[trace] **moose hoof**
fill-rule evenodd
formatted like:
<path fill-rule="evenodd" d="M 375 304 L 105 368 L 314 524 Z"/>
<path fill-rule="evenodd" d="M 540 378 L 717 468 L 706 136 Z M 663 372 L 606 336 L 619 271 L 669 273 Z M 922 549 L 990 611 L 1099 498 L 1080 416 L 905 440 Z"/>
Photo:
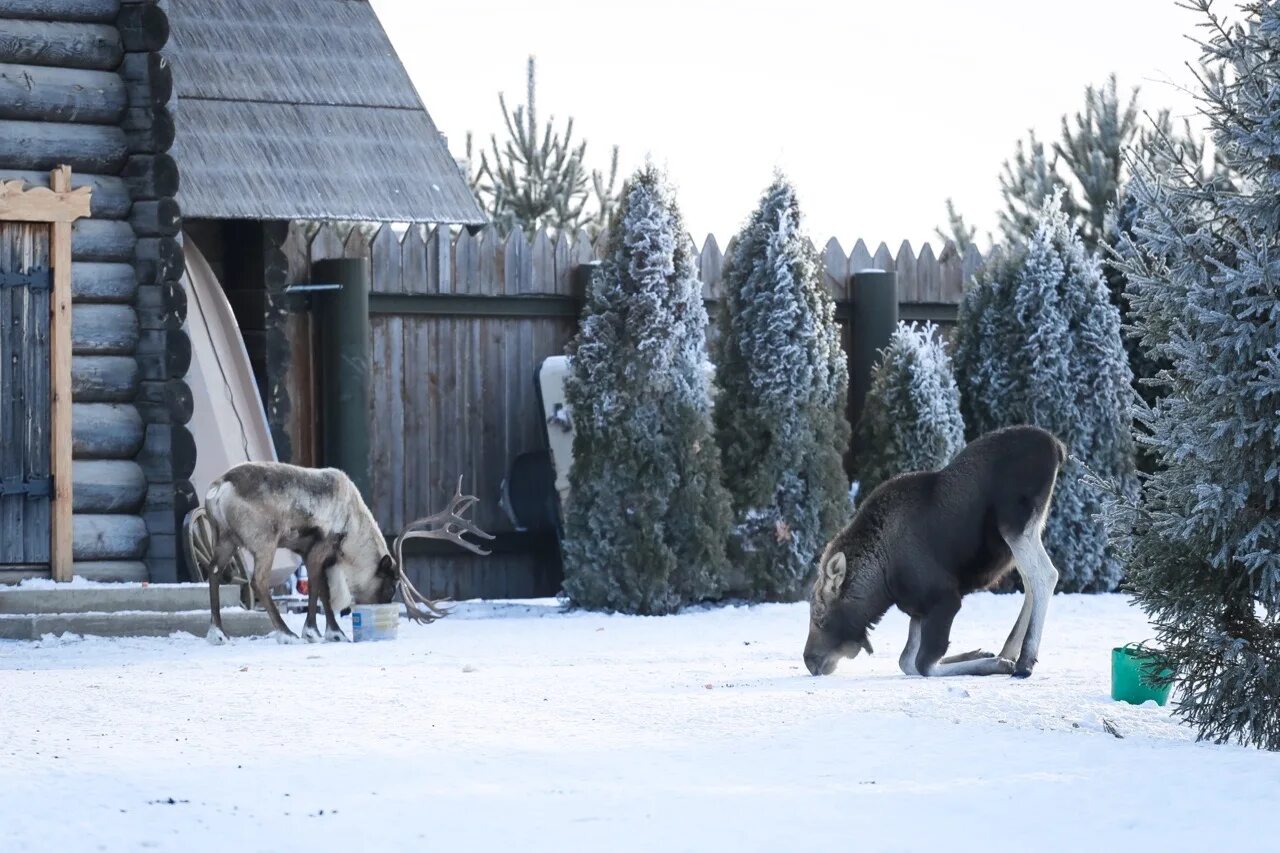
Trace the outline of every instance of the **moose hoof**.
<path fill-rule="evenodd" d="M 211 625 L 206 635 L 206 639 L 211 645 L 220 646 L 228 643 L 228 638 L 224 631 L 213 625 Z"/>
<path fill-rule="evenodd" d="M 1010 675 L 1015 674 L 1016 665 L 1014 661 L 1002 657 L 1000 658 L 996 658 L 997 670 L 998 674 L 1003 674 Z"/>

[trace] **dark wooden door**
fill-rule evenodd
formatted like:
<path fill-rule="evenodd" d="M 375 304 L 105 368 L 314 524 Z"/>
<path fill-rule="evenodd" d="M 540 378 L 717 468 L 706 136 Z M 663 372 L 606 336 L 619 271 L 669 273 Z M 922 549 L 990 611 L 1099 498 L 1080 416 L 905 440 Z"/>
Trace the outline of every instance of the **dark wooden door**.
<path fill-rule="evenodd" d="M 50 416 L 50 290 L 49 225 L 0 221 L 0 570 L 47 570 L 50 562 L 51 429 Z"/>

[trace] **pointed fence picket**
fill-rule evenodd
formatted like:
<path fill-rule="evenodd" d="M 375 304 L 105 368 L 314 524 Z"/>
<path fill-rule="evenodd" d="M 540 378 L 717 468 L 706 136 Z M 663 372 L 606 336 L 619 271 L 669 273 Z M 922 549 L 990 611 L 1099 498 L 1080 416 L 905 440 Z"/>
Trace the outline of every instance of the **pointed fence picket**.
<path fill-rule="evenodd" d="M 373 449 L 370 506 L 383 529 L 394 532 L 409 520 L 443 506 L 461 474 L 466 489 L 481 498 L 474 512 L 481 527 L 499 534 L 503 548 L 482 560 L 446 549 L 411 560 L 411 571 L 427 594 L 455 596 L 516 596 L 553 593 L 556 579 L 547 574 L 546 542 L 518 534 L 499 507 L 500 485 L 515 456 L 544 447 L 543 424 L 533 383 L 535 369 L 546 357 L 562 353 L 576 329 L 581 303 L 574 289 L 574 270 L 581 264 L 603 260 L 609 235 L 498 232 L 491 225 L 474 231 L 438 226 L 351 223 L 293 224 L 285 246 L 292 282 L 308 282 L 312 262 L 328 258 L 367 258 L 371 268 L 371 442 Z M 827 292 L 836 300 L 845 344 L 849 348 L 849 304 L 858 271 L 876 269 L 896 271 L 901 318 L 952 321 L 965 284 L 985 261 L 973 246 L 961 254 L 950 241 L 938 253 L 926 242 L 918 252 L 905 240 L 895 250 L 857 240 L 848 251 L 833 237 L 817 246 Z M 700 245 L 690 240 L 714 335 L 716 311 L 723 296 L 723 266 L 733 246 L 709 234 Z"/>

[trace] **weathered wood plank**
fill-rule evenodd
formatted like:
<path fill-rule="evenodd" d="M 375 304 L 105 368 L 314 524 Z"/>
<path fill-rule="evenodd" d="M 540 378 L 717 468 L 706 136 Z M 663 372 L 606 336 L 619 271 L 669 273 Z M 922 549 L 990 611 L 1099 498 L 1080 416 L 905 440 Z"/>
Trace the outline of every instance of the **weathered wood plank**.
<path fill-rule="evenodd" d="M 139 390 L 139 372 L 137 360 L 132 356 L 77 356 L 72 359 L 71 372 L 71 389 L 73 400 L 80 402 L 107 402 L 119 403 L 132 401 Z"/>
<path fill-rule="evenodd" d="M 125 221 L 89 219 L 79 219 L 72 227 L 72 260 L 78 261 L 132 263 L 135 258 L 135 252 L 138 242 L 130 224 Z"/>
<path fill-rule="evenodd" d="M 868 249 L 866 244 L 862 239 L 858 239 L 855 244 L 850 254 L 848 268 L 851 274 L 874 268 L 874 261 Z"/>
<path fill-rule="evenodd" d="M 896 283 L 899 302 L 919 302 L 916 275 L 916 260 L 914 251 L 909 241 L 904 240 L 900 246 L 894 261 L 894 268 L 897 273 Z"/>
<path fill-rule="evenodd" d="M 562 231 L 557 236 L 553 250 L 555 277 L 554 285 L 550 292 L 560 295 L 572 295 L 572 264 L 573 242 L 569 235 Z"/>
<path fill-rule="evenodd" d="M 528 280 L 529 293 L 554 294 L 556 290 L 555 259 L 554 247 L 546 229 L 540 229 L 534 236 L 530 251 L 529 263 L 531 268 Z"/>
<path fill-rule="evenodd" d="M 78 514 L 73 517 L 72 528 L 73 533 L 72 544 L 73 559 L 79 561 L 120 560 L 137 560 L 145 557 L 147 542 L 147 529 L 142 518 L 136 515 L 116 514 Z"/>
<path fill-rule="evenodd" d="M 931 245 L 927 241 L 922 247 L 916 264 L 916 301 L 929 303 L 941 301 L 941 273 Z"/>
<path fill-rule="evenodd" d="M 427 291 L 427 248 L 423 224 L 411 224 L 401 240 L 400 253 L 401 289 L 408 293 L 419 293 Z"/>
<path fill-rule="evenodd" d="M 845 252 L 837 239 L 833 237 L 825 245 L 821 256 L 824 269 L 824 286 L 830 296 L 837 301 L 846 301 L 849 297 L 848 287 L 849 279 L 848 259 Z"/>
<path fill-rule="evenodd" d="M 132 264 L 113 262 L 73 262 L 71 276 L 72 297 L 75 302 L 96 302 L 129 303 L 134 301 L 137 295 L 138 287 L 136 271 Z"/>
<path fill-rule="evenodd" d="M 698 271 L 702 286 L 703 299 L 723 300 L 723 292 L 722 273 L 724 261 L 724 257 L 714 236 L 709 234 L 705 240 L 698 258 Z"/>

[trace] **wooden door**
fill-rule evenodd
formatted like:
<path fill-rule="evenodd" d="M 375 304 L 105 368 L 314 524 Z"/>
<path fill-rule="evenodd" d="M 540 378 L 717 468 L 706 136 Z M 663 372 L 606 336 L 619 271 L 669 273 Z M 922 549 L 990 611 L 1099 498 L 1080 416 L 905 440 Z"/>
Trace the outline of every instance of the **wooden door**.
<path fill-rule="evenodd" d="M 50 226 L 42 223 L 0 222 L 0 573 L 49 570 L 51 559 L 51 515 Z"/>

